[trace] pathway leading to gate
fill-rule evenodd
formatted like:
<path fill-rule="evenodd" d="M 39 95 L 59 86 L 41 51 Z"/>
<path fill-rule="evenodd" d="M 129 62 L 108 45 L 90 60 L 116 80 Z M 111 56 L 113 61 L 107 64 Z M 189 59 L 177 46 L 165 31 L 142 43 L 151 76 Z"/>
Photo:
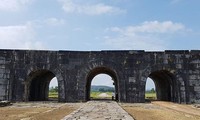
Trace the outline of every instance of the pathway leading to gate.
<path fill-rule="evenodd" d="M 133 120 L 133 118 L 124 110 L 119 106 L 117 102 L 113 101 L 89 101 L 77 110 L 72 113 L 69 115 L 63 118 L 62 120 Z"/>

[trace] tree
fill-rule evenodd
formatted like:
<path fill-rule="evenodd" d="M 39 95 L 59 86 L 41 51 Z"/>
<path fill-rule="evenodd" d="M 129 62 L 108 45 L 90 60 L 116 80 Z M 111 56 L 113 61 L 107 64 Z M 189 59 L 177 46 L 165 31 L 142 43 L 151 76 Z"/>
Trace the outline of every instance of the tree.
<path fill-rule="evenodd" d="M 49 92 L 58 92 L 58 86 L 53 87 L 53 85 L 49 90 Z"/>
<path fill-rule="evenodd" d="M 58 92 L 58 86 L 55 86 L 54 90 L 56 91 L 54 92 Z"/>
<path fill-rule="evenodd" d="M 153 93 L 155 93 L 155 89 L 153 87 L 150 92 Z"/>
<path fill-rule="evenodd" d="M 100 88 L 99 91 L 101 92 L 105 92 L 105 89 L 104 88 Z"/>

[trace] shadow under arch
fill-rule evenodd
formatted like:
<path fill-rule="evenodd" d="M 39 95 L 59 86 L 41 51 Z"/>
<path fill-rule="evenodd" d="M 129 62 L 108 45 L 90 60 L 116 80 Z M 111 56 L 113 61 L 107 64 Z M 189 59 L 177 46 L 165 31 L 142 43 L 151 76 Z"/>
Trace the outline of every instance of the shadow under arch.
<path fill-rule="evenodd" d="M 177 89 L 176 87 L 177 85 L 175 78 L 175 76 L 173 74 L 166 70 L 157 70 L 159 71 L 155 71 L 150 74 L 149 77 L 150 78 L 154 81 L 156 90 L 157 100 L 161 101 L 165 101 L 178 102 L 176 99 Z"/>
<path fill-rule="evenodd" d="M 49 86 L 50 82 L 55 76 L 55 74 L 49 70 L 41 69 L 43 70 L 39 70 L 33 71 L 30 73 L 29 72 L 28 79 L 26 81 L 25 93 L 26 95 L 26 101 L 48 101 L 49 99 L 48 100 Z"/>
<path fill-rule="evenodd" d="M 86 93 L 85 91 L 86 95 L 85 94 L 86 98 L 86 101 L 90 100 L 90 95 L 91 83 L 94 77 L 99 74 L 106 74 L 110 76 L 114 82 L 115 90 L 116 101 L 118 101 L 119 97 L 118 94 L 119 96 L 118 89 L 118 81 L 117 74 L 112 70 L 107 67 L 97 67 L 93 69 L 92 69 L 87 76 L 86 81 L 87 79 L 86 84 Z"/>

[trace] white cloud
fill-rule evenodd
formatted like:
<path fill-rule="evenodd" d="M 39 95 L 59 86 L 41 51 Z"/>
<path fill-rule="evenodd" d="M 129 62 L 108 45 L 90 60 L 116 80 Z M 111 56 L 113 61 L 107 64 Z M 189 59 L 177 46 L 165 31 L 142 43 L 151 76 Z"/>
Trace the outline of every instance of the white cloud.
<path fill-rule="evenodd" d="M 176 32 L 182 30 L 186 30 L 184 25 L 179 23 L 174 23 L 170 21 L 161 22 L 155 21 L 147 21 L 138 26 L 129 26 L 124 29 L 119 28 L 117 27 L 111 28 L 111 30 L 116 32 L 131 33 L 131 34 L 134 33 L 171 33 Z"/>
<path fill-rule="evenodd" d="M 170 21 L 161 22 L 155 21 L 148 21 L 141 24 L 142 25 L 134 26 L 130 26 L 122 28 L 116 27 L 111 28 L 107 28 L 106 31 L 117 35 L 109 35 L 105 37 L 105 44 L 115 49 L 135 49 L 154 50 L 162 50 L 167 49 L 168 45 L 167 38 L 180 32 L 187 31 L 187 30 L 183 24 L 178 23 L 174 23 Z"/>
<path fill-rule="evenodd" d="M 102 85 L 109 86 L 113 87 L 113 82 L 114 82 L 110 76 L 106 74 L 99 74 L 95 76 L 92 81 L 91 85 Z"/>
<path fill-rule="evenodd" d="M 13 11 L 11 12 L 16 11 L 17 11 L 21 9 L 31 3 L 33 0 L 0 0 L 0 11 Z"/>
<path fill-rule="evenodd" d="M 53 26 L 57 26 L 65 24 L 65 20 L 61 19 L 53 18 L 49 18 L 45 20 L 44 19 L 44 23 L 46 23 L 48 25 Z"/>
<path fill-rule="evenodd" d="M 51 17 L 52 18 L 40 19 L 28 21 L 28 25 L 29 24 L 35 27 L 40 27 L 49 26 L 53 26 L 54 27 L 63 25 L 67 22 L 63 19 L 62 19 Z"/>
<path fill-rule="evenodd" d="M 74 2 L 74 0 L 59 0 L 63 5 L 62 7 L 65 12 L 70 13 L 77 13 L 81 14 L 94 15 L 109 14 L 114 14 L 123 13 L 126 11 L 124 10 L 123 10 L 117 7 L 106 5 L 102 3 L 94 4 L 79 4 Z"/>
<path fill-rule="evenodd" d="M 44 48 L 41 42 L 33 40 L 35 35 L 34 31 L 30 25 L 20 25 L 18 26 L 0 26 L 0 48 L 5 49 L 42 49 Z"/>

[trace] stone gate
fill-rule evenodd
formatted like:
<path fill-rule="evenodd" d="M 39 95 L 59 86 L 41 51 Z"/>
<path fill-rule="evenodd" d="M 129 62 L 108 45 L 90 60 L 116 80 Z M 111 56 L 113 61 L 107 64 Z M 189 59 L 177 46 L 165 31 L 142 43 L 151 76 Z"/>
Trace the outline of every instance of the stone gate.
<path fill-rule="evenodd" d="M 145 89 L 146 81 L 148 77 L 152 78 L 155 83 L 158 100 L 169 101 L 180 103 L 200 103 L 200 51 L 196 50 L 188 51 L 189 50 L 175 51 L 168 51 L 158 52 L 154 51 L 154 52 L 136 50 L 114 51 L 51 51 L 29 50 L 1 50 L 0 51 L 0 100 L 21 101 L 44 101 L 48 99 L 48 92 L 50 80 L 54 77 L 57 77 L 59 92 L 59 102 L 75 102 L 88 101 L 90 98 L 90 88 L 92 79 L 99 74 L 104 73 L 112 77 L 115 87 L 118 102 L 129 102 L 133 103 L 138 102 L 145 102 Z"/>

